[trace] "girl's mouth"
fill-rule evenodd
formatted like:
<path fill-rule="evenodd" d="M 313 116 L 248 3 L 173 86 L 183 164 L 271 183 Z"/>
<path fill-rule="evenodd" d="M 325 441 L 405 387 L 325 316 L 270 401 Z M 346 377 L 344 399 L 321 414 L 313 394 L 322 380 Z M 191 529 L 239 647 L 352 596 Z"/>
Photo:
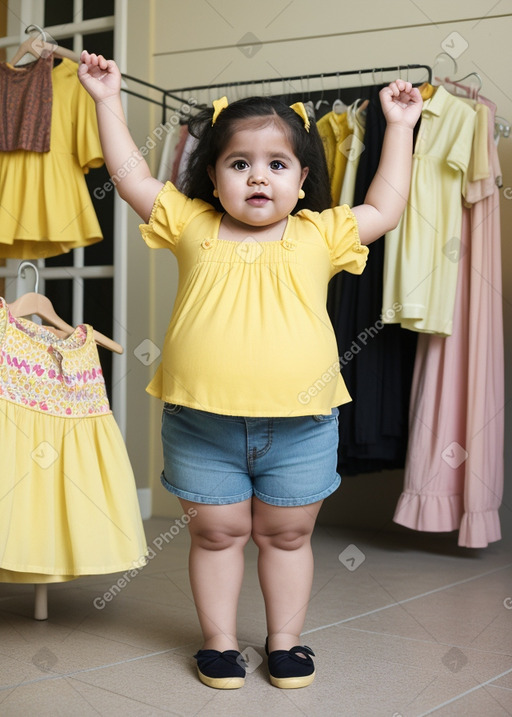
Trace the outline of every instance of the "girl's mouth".
<path fill-rule="evenodd" d="M 269 197 L 263 194 L 254 194 L 247 199 L 247 202 L 253 206 L 263 206 L 269 201 L 270 201 Z"/>

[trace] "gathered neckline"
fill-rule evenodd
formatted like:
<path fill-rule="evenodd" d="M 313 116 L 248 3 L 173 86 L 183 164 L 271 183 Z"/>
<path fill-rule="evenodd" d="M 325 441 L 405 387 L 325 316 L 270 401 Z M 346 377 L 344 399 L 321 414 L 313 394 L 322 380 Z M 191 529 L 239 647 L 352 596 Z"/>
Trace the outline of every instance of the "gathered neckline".
<path fill-rule="evenodd" d="M 241 240 L 227 239 L 223 239 L 219 237 L 222 220 L 226 213 L 220 213 L 219 215 L 214 239 L 220 242 L 224 242 L 232 244 L 242 244 L 248 238 L 253 239 L 261 245 L 269 244 L 269 245 L 282 243 L 286 240 L 290 223 L 291 215 L 288 215 L 287 220 L 282 235 L 280 239 L 258 241 L 258 239 L 248 234 L 246 238 Z"/>

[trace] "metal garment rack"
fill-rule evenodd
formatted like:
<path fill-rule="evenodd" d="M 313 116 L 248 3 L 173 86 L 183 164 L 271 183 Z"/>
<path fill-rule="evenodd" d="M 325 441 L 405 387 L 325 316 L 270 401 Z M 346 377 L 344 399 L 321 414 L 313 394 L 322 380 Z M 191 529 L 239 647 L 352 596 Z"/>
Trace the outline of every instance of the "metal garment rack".
<path fill-rule="evenodd" d="M 187 102 L 187 95 L 193 92 L 217 89 L 227 89 L 235 87 L 262 86 L 283 83 L 301 82 L 334 77 L 339 78 L 349 76 L 361 76 L 365 74 L 371 74 L 374 83 L 376 76 L 389 72 L 395 72 L 402 73 L 422 69 L 426 71 L 428 77 L 427 82 L 432 83 L 432 68 L 424 64 L 406 64 L 395 66 L 332 72 L 300 75 L 289 77 L 276 77 L 267 79 L 234 81 L 226 83 L 211 84 L 177 88 L 167 90 L 127 74 L 122 75 L 123 79 L 135 82 L 162 94 L 160 101 L 153 99 L 127 88 L 122 87 L 122 91 L 162 107 L 162 122 L 165 123 L 167 110 L 180 111 L 179 109 L 168 104 L 167 100 L 170 99 L 182 104 Z"/>

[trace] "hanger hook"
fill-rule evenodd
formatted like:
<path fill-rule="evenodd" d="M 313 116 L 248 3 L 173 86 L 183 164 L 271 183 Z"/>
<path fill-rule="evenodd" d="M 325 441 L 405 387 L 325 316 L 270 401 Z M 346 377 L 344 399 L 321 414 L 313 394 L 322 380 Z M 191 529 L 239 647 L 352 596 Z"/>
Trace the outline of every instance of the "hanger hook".
<path fill-rule="evenodd" d="M 25 28 L 25 33 L 29 35 L 31 31 L 36 30 L 40 33 L 44 42 L 46 42 L 47 38 L 46 33 L 41 27 L 35 24 L 31 24 Z"/>
<path fill-rule="evenodd" d="M 384 73 L 383 68 L 373 68 L 372 71 L 372 80 L 374 85 L 376 85 L 377 84 L 375 74 L 378 71 L 382 72 L 381 73 L 381 84 L 384 84 Z"/>
<path fill-rule="evenodd" d="M 38 293 L 39 285 L 39 273 L 38 269 L 32 262 L 28 261 L 22 261 L 19 266 L 17 274 L 19 278 L 25 279 L 25 272 L 26 268 L 30 268 L 34 271 L 35 275 L 35 293 Z"/>
<path fill-rule="evenodd" d="M 433 79 L 438 73 L 436 70 L 436 65 L 441 58 L 444 59 L 448 58 L 452 64 L 453 68 L 451 72 L 451 76 L 456 76 L 458 73 L 458 66 L 456 60 L 450 55 L 446 52 L 441 52 L 436 55 L 434 59 L 432 66 L 432 75 Z M 439 80 L 437 77 L 435 79 Z"/>
<path fill-rule="evenodd" d="M 507 138 L 510 136 L 511 128 L 510 123 L 503 117 L 496 115 L 495 118 L 495 127 L 499 133 L 503 133 L 503 137 Z"/>
<path fill-rule="evenodd" d="M 324 76 L 322 73 L 320 76 L 320 83 L 321 95 L 319 99 L 316 103 L 314 108 L 318 111 L 321 107 L 324 102 L 325 87 L 324 86 Z M 325 102 L 327 104 L 328 104 L 326 100 Z"/>

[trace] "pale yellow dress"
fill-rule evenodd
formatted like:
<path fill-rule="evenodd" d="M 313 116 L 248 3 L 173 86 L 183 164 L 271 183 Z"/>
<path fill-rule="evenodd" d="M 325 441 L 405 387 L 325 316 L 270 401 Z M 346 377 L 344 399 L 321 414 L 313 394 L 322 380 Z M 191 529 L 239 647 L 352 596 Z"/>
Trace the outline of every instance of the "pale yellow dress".
<path fill-rule="evenodd" d="M 4 300 L 0 297 L 0 582 L 59 582 L 82 575 L 112 573 L 141 568 L 146 562 L 147 549 L 132 470 L 121 434 L 110 409 L 92 328 L 86 325 L 78 326 L 69 338 L 60 339 L 47 329 L 26 319 L 13 318 Z"/>
<path fill-rule="evenodd" d="M 433 96 L 424 102 L 420 128 L 417 136 L 413 158 L 411 186 L 408 203 L 397 228 L 386 234 L 384 269 L 382 322 L 387 323 L 399 323 L 406 329 L 446 336 L 451 334 L 461 245 L 462 199 L 471 153 L 476 117 L 475 110 L 440 86 Z"/>
<path fill-rule="evenodd" d="M 331 111 L 319 119 L 317 123 L 317 128 L 323 144 L 326 158 L 331 191 L 331 206 L 337 206 L 341 190 L 344 175 L 348 157 L 350 156 L 350 131 L 347 118 L 347 112 L 339 113 Z"/>

